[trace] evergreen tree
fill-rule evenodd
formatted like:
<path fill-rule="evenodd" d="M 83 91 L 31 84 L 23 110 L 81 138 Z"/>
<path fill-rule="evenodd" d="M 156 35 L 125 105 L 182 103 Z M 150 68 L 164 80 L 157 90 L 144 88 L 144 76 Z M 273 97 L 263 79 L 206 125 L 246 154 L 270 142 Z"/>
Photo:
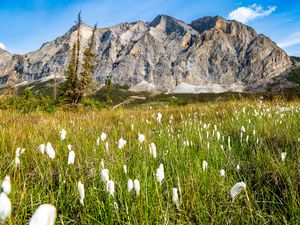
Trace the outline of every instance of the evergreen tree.
<path fill-rule="evenodd" d="M 98 25 L 95 25 L 87 48 L 84 52 L 83 61 L 83 65 L 80 64 L 81 41 L 80 34 L 81 26 L 82 22 L 81 17 L 81 12 L 79 12 L 77 22 L 77 39 L 73 46 L 71 59 L 66 73 L 67 77 L 67 80 L 65 84 L 64 95 L 70 103 L 75 104 L 79 103 L 83 96 L 88 95 L 90 90 L 90 86 L 92 82 L 92 76 L 94 68 L 94 61 L 95 55 L 93 51 L 95 44 L 95 33 Z"/>
<path fill-rule="evenodd" d="M 78 92 L 79 92 L 78 87 L 78 74 L 80 63 L 79 57 L 80 51 L 80 28 L 82 23 L 81 16 L 81 12 L 79 12 L 78 17 L 77 23 L 76 28 L 77 26 L 77 39 L 76 43 L 73 44 L 72 51 L 71 59 L 66 72 L 67 80 L 65 84 L 64 93 L 63 93 L 65 97 L 66 97 L 68 102 L 73 103 L 77 103 L 76 98 L 77 100 Z"/>
<path fill-rule="evenodd" d="M 80 77 L 79 88 L 78 86 L 79 92 L 76 101 L 76 102 L 80 102 L 81 98 L 90 94 L 91 88 L 90 86 L 92 82 L 92 77 L 94 69 L 94 59 L 96 55 L 93 52 L 93 51 L 95 44 L 95 33 L 97 28 L 97 24 L 96 24 L 93 29 L 92 35 L 89 42 L 88 47 L 84 52 L 84 57 L 83 61 L 82 72 L 80 73 Z"/>
<path fill-rule="evenodd" d="M 73 46 L 72 50 L 72 54 L 70 62 L 67 69 L 66 74 L 67 79 L 65 83 L 64 92 L 64 96 L 66 97 L 68 101 L 73 103 L 75 94 L 77 74 L 76 76 L 77 53 L 77 49 L 76 42 Z"/>

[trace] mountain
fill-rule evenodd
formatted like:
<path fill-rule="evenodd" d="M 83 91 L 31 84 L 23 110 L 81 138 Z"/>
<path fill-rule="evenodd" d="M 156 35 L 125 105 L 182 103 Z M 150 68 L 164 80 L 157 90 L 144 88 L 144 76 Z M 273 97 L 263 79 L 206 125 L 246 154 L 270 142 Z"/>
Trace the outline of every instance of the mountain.
<path fill-rule="evenodd" d="M 193 21 L 189 24 L 175 18 L 164 15 L 159 15 L 150 23 L 139 21 L 132 23 L 123 23 L 107 28 L 98 29 L 96 33 L 96 45 L 94 51 L 96 55 L 96 66 L 94 76 L 95 81 L 103 82 L 109 75 L 115 83 L 134 85 L 140 85 L 135 89 L 139 90 L 143 87 L 159 90 L 177 90 L 183 87 L 188 91 L 188 86 L 201 92 L 201 86 L 205 92 L 209 90 L 236 91 L 244 91 L 258 90 L 265 90 L 268 82 L 285 74 L 291 68 L 292 63 L 288 55 L 266 36 L 256 33 L 254 29 L 239 22 L 226 20 L 218 16 L 214 17 L 204 17 Z M 46 77 L 63 76 L 69 61 L 71 47 L 76 40 L 77 31 L 78 27 L 74 26 L 64 35 L 42 45 L 39 50 L 22 55 L 13 55 L 0 49 L 0 84 L 4 85 L 9 81 L 16 83 L 29 82 L 42 79 Z M 80 29 L 82 46 L 85 47 L 92 32 L 92 28 L 83 24 Z"/>

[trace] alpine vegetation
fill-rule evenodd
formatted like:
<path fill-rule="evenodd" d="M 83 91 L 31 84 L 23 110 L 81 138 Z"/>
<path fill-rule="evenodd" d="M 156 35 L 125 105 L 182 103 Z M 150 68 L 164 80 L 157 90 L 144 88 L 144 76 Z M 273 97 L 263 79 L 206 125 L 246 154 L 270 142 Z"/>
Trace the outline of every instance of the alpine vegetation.
<path fill-rule="evenodd" d="M 300 136 L 300 107 L 298 101 L 284 102 L 278 99 L 275 103 L 259 99 L 222 102 L 200 103 L 178 107 L 151 107 L 147 106 L 135 109 L 104 110 L 99 112 L 67 112 L 51 114 L 33 113 L 22 117 L 16 112 L 4 112 L 0 113 L 2 123 L 0 143 L 1 170 L 0 222 L 7 225 L 18 224 L 42 225 L 65 224 L 247 224 L 299 224 L 300 185 L 299 180 Z"/>

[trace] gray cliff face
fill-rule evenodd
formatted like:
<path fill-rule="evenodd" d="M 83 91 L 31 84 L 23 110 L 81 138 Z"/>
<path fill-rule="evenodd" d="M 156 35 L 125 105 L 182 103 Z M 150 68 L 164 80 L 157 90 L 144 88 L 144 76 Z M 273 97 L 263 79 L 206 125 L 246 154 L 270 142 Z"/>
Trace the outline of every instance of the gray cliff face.
<path fill-rule="evenodd" d="M 95 80 L 104 81 L 107 76 L 111 76 L 114 83 L 129 84 L 134 85 L 146 81 L 154 85 L 158 89 L 171 89 L 182 83 L 187 83 L 193 85 L 208 85 L 219 84 L 226 88 L 236 84 L 246 87 L 254 83 L 261 83 L 286 71 L 291 67 L 291 62 L 287 54 L 268 38 L 262 35 L 258 35 L 253 29 L 238 22 L 225 20 L 220 17 L 206 17 L 196 20 L 189 24 L 168 16 L 160 15 L 150 23 L 139 21 L 135 23 L 124 23 L 108 28 L 98 29 L 96 36 L 97 40 L 95 48 L 96 58 L 96 67 L 94 75 Z M 9 79 L 17 83 L 36 80 L 51 76 L 63 76 L 69 61 L 72 45 L 76 41 L 77 27 L 73 26 L 69 32 L 53 41 L 44 44 L 39 50 L 23 55 L 12 55 L 0 49 L 0 83 L 5 84 Z M 93 30 L 88 25 L 81 25 L 81 45 L 85 48 Z"/>

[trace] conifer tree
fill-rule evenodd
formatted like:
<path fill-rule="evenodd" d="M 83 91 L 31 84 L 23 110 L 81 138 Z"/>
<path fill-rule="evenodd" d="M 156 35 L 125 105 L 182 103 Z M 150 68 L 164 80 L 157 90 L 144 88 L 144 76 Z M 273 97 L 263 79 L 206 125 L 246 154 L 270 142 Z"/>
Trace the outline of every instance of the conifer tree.
<path fill-rule="evenodd" d="M 79 102 L 83 96 L 85 96 L 89 94 L 91 90 L 90 91 L 91 87 L 90 86 L 92 82 L 92 78 L 94 67 L 94 61 L 95 55 L 93 51 L 95 44 L 95 33 L 97 28 L 97 24 L 93 27 L 93 31 L 89 42 L 88 47 L 84 52 L 84 57 L 83 62 L 82 71 L 80 74 L 80 80 L 78 90 L 79 88 L 78 98 L 77 96 L 76 102 Z"/>
<path fill-rule="evenodd" d="M 66 97 L 68 102 L 73 103 L 77 103 L 76 101 L 78 94 L 78 74 L 80 63 L 79 57 L 80 51 L 80 28 L 82 23 L 81 16 L 81 12 L 79 12 L 78 17 L 77 23 L 76 28 L 77 26 L 77 38 L 76 43 L 73 44 L 72 51 L 71 59 L 66 72 L 67 80 L 65 84 L 64 93 L 63 93 L 65 97 Z"/>
<path fill-rule="evenodd" d="M 76 72 L 77 54 L 77 47 L 75 42 L 72 48 L 72 52 L 71 59 L 66 72 L 67 79 L 65 83 L 64 94 L 64 95 L 67 99 L 69 102 L 73 102 L 74 97 L 75 93 L 76 85 L 76 76 L 77 78 Z"/>
<path fill-rule="evenodd" d="M 95 55 L 93 51 L 95 44 L 95 33 L 97 29 L 97 25 L 95 25 L 87 48 L 84 52 L 83 57 L 83 65 L 80 64 L 81 40 L 80 32 L 82 23 L 81 16 L 81 11 L 78 15 L 77 26 L 77 39 L 73 46 L 72 50 L 72 54 L 68 68 L 66 72 L 67 80 L 65 84 L 64 95 L 70 103 L 75 104 L 79 103 L 83 96 L 88 95 L 90 90 L 90 86 L 92 82 L 92 76 L 94 68 L 94 61 Z"/>

